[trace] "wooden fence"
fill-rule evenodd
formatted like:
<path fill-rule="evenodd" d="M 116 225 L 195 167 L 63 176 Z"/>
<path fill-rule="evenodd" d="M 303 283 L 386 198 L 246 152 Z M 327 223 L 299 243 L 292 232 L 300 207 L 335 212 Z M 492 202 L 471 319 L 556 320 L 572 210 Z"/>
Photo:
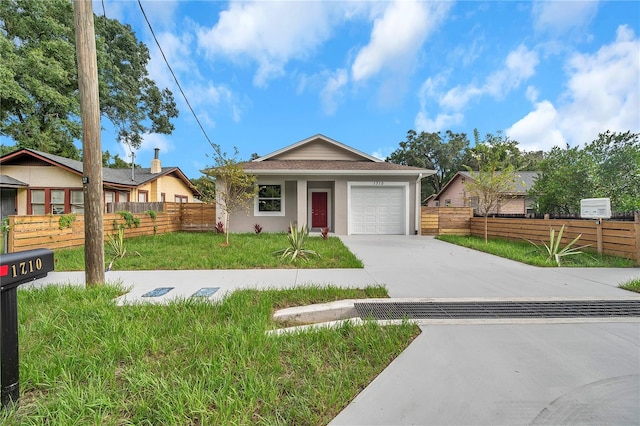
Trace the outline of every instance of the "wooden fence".
<path fill-rule="evenodd" d="M 488 218 L 488 238 L 502 238 L 518 241 L 526 239 L 539 243 L 543 241 L 548 242 L 550 229 L 558 231 L 564 223 L 565 227 L 561 244 L 565 245 L 579 235 L 582 235 L 579 241 L 580 245 L 590 245 L 593 250 L 601 253 L 633 259 L 640 265 L 640 220 L 637 213 L 634 222 L 609 220 L 549 219 L 503 218 Z M 422 207 L 421 214 L 421 235 L 471 235 L 484 237 L 484 217 L 473 217 L 473 208 L 445 207 Z"/>
<path fill-rule="evenodd" d="M 520 241 L 524 238 L 537 243 L 549 241 L 549 232 L 552 227 L 557 233 L 564 224 L 565 227 L 561 244 L 565 245 L 581 234 L 579 245 L 589 244 L 593 250 L 601 253 L 633 259 L 640 264 L 640 222 L 636 215 L 636 220 L 632 222 L 605 220 L 600 221 L 592 220 L 536 219 L 488 218 L 487 225 L 488 238 L 503 238 L 511 240 Z M 472 235 L 484 237 L 484 218 L 477 217 L 470 220 L 470 231 Z"/>
<path fill-rule="evenodd" d="M 423 207 L 421 209 L 421 235 L 470 235 L 470 220 L 473 216 L 473 207 Z"/>
<path fill-rule="evenodd" d="M 183 230 L 192 231 L 202 231 L 211 229 L 216 217 L 215 206 L 198 203 L 164 203 L 163 210 L 154 214 L 146 213 L 130 213 L 139 222 L 137 226 L 133 224 L 129 226 L 125 217 L 119 213 L 107 213 L 103 215 L 103 228 L 105 239 L 116 232 L 122 225 L 125 238 L 146 235 L 151 235 L 175 232 Z M 15 252 L 38 248 L 58 249 L 75 247 L 84 245 L 84 215 L 51 215 L 9 216 L 8 252 Z"/>
<path fill-rule="evenodd" d="M 127 211 L 131 213 L 146 213 L 147 211 L 151 211 L 162 212 L 166 203 L 160 202 L 111 202 L 106 204 L 106 213 L 116 213 L 120 211 Z"/>

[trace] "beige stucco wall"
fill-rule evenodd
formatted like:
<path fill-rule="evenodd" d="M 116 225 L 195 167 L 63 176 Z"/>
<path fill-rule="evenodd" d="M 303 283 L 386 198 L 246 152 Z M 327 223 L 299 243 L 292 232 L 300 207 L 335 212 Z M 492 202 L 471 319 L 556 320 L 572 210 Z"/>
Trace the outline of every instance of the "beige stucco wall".
<path fill-rule="evenodd" d="M 322 140 L 317 140 L 305 144 L 297 148 L 286 151 L 276 156 L 272 157 L 273 160 L 341 160 L 362 161 L 362 157 L 350 151 L 328 143 Z"/>
<path fill-rule="evenodd" d="M 230 225 L 230 232 L 254 232 L 254 225 L 258 224 L 262 226 L 264 232 L 286 232 L 291 222 L 296 222 L 298 213 L 297 206 L 297 182 L 289 177 L 281 176 L 269 176 L 268 178 L 260 179 L 259 183 L 266 182 L 273 183 L 284 182 L 285 188 L 285 195 L 284 199 L 285 211 L 284 216 L 254 216 L 254 203 L 250 203 L 247 209 L 236 210 L 231 216 Z M 221 207 L 217 207 L 217 220 L 224 223 L 225 219 L 225 210 Z M 222 185 L 215 187 L 218 194 L 223 186 Z M 218 198 L 218 206 L 221 202 Z"/>
<path fill-rule="evenodd" d="M 165 202 L 174 202 L 175 195 L 186 196 L 188 197 L 188 202 L 193 202 L 194 200 L 193 194 L 190 188 L 180 179 L 170 175 L 166 175 L 139 187 L 137 190 L 148 191 L 149 195 L 148 202 L 161 202 L 161 193 L 165 193 Z M 132 193 L 131 201 L 137 201 L 138 192 L 135 189 Z"/>
<path fill-rule="evenodd" d="M 359 182 L 408 183 L 407 197 L 409 198 L 408 209 L 408 224 L 409 234 L 413 234 L 419 227 L 416 222 L 415 178 L 368 176 L 319 176 L 270 176 L 258 179 L 258 183 L 285 181 L 285 216 L 254 216 L 254 209 L 252 204 L 249 211 L 240 211 L 233 213 L 230 228 L 230 232 L 253 232 L 254 224 L 258 223 L 262 226 L 264 232 L 282 232 L 287 230 L 290 222 L 296 222 L 300 225 L 309 222 L 308 200 L 299 203 L 297 178 L 303 182 L 304 189 L 303 196 L 308 198 L 308 190 L 314 188 L 331 190 L 331 231 L 338 235 L 346 235 L 348 231 L 348 182 Z M 224 221 L 224 212 L 221 207 L 218 211 L 218 220 Z"/>
<path fill-rule="evenodd" d="M 15 179 L 27 183 L 33 188 L 77 188 L 82 189 L 82 177 L 58 167 L 48 166 L 24 166 L 2 165 L 2 174 L 10 176 Z"/>

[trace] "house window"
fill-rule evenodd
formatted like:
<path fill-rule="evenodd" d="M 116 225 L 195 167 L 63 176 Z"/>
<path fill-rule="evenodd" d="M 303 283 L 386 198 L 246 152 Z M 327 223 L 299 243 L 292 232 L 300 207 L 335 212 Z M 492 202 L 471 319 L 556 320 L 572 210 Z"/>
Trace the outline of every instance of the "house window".
<path fill-rule="evenodd" d="M 440 203 L 439 199 L 438 201 L 437 199 L 435 202 L 435 207 L 439 207 Z"/>
<path fill-rule="evenodd" d="M 174 201 L 177 203 L 187 203 L 188 201 L 188 197 L 186 196 L 178 195 L 174 195 Z"/>
<path fill-rule="evenodd" d="M 138 194 L 138 202 L 147 202 L 148 200 L 148 192 L 146 191 L 139 191 Z"/>
<path fill-rule="evenodd" d="M 161 202 L 163 202 L 163 204 L 166 200 L 166 195 L 165 193 L 161 193 Z"/>
<path fill-rule="evenodd" d="M 285 211 L 284 196 L 284 182 L 279 183 L 266 183 L 258 184 L 258 193 L 255 199 L 254 215 L 259 216 L 284 216 Z"/>
<path fill-rule="evenodd" d="M 45 190 L 41 189 L 36 190 L 31 190 L 31 214 L 36 215 L 45 215 Z"/>
<path fill-rule="evenodd" d="M 445 207 L 450 207 L 451 205 L 451 200 L 449 199 L 445 199 Z"/>
<path fill-rule="evenodd" d="M 82 190 L 71 190 L 71 212 L 75 213 L 84 214 L 84 194 Z"/>
<path fill-rule="evenodd" d="M 51 190 L 51 208 L 50 210 L 51 214 L 65 214 L 65 190 Z"/>

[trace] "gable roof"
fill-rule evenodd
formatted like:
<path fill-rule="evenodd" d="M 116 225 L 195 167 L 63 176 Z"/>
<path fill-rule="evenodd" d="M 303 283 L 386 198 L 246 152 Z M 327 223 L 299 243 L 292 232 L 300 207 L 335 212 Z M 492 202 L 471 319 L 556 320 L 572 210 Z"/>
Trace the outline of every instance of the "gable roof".
<path fill-rule="evenodd" d="M 318 134 L 251 161 L 240 163 L 246 173 L 265 175 L 369 175 L 422 176 L 424 177 L 435 173 L 435 171 L 416 167 L 400 165 L 383 161 L 325 136 Z"/>
<path fill-rule="evenodd" d="M 121 187 L 135 188 L 164 176 L 173 174 L 187 185 L 194 193 L 199 194 L 199 192 L 182 172 L 178 167 L 162 167 L 160 173 L 151 173 L 151 168 L 136 168 L 133 180 L 131 169 L 116 169 L 103 167 L 103 184 L 112 186 Z M 83 176 L 83 162 L 48 153 L 42 152 L 27 148 L 23 148 L 0 157 L 0 164 L 20 164 L 29 160 L 62 168 L 72 173 Z"/>
<path fill-rule="evenodd" d="M 326 144 L 345 151 L 355 156 L 360 161 L 381 162 L 383 161 L 332 139 L 321 134 L 317 134 L 315 135 L 293 144 L 256 159 L 252 162 L 260 162 L 272 159 L 275 160 L 274 158 L 291 151 L 297 150 L 309 144 L 318 142 Z"/>
<path fill-rule="evenodd" d="M 540 172 L 538 171 L 516 171 L 514 174 L 514 180 L 517 179 L 523 182 L 525 185 L 517 185 L 513 194 L 518 195 L 525 195 L 531 188 Z M 444 193 L 453 182 L 460 177 L 464 177 L 473 180 L 475 180 L 472 172 L 466 171 L 459 171 L 447 182 L 435 196 L 434 199 L 439 199 L 440 195 Z"/>

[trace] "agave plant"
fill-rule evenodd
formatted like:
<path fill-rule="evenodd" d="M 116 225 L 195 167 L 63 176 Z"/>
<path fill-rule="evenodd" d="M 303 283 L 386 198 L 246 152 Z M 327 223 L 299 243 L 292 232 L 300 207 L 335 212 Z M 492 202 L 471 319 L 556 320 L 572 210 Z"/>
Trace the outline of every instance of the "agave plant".
<path fill-rule="evenodd" d="M 106 270 L 106 271 L 110 271 L 115 260 L 123 257 L 127 254 L 127 250 L 124 244 L 124 228 L 119 228 L 117 236 L 109 235 L 107 242 L 108 242 L 108 253 L 112 258 Z M 135 255 L 141 256 L 136 250 Z"/>
<path fill-rule="evenodd" d="M 590 245 L 585 245 L 577 247 L 573 247 L 581 237 L 582 234 L 579 235 L 570 242 L 565 247 L 560 247 L 562 236 L 564 231 L 565 225 L 562 225 L 556 236 L 554 228 L 550 228 L 550 233 L 549 244 L 542 242 L 545 248 L 546 254 L 548 255 L 547 260 L 548 262 L 555 260 L 557 266 L 561 266 L 561 259 L 565 256 L 574 255 L 584 253 L 580 250 L 587 247 Z M 527 240 L 537 247 L 540 247 L 531 241 Z"/>
<path fill-rule="evenodd" d="M 289 227 L 289 232 L 287 235 L 289 245 L 288 247 L 277 251 L 272 254 L 277 255 L 284 259 L 289 258 L 293 263 L 299 259 L 306 261 L 308 260 L 309 256 L 320 256 L 316 251 L 304 249 L 304 246 L 309 233 L 307 225 L 303 225 L 301 229 L 298 228 L 291 223 Z"/>

